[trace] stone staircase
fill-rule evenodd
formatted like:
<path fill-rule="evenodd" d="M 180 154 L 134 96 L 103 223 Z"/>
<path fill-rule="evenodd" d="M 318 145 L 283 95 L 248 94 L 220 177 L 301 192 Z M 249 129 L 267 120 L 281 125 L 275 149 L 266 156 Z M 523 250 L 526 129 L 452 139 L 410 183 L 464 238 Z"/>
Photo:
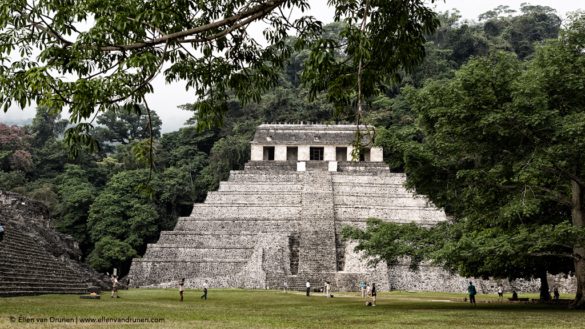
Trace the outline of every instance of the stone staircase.
<path fill-rule="evenodd" d="M 179 219 L 174 231 L 162 232 L 158 243 L 148 245 L 147 251 L 141 259 L 134 259 L 130 272 L 131 282 L 138 286 L 173 286 L 180 278 L 186 277 L 186 287 L 200 287 L 205 280 L 213 287 L 241 287 L 262 288 L 265 283 L 248 280 L 249 272 L 261 270 L 263 260 L 280 257 L 278 253 L 289 253 L 288 239 L 282 239 L 282 243 L 274 244 L 264 238 L 298 231 L 299 219 L 301 208 L 300 192 L 303 183 L 302 176 L 294 171 L 290 172 L 285 164 L 282 173 L 267 172 L 261 164 L 248 163 L 246 171 L 232 171 L 229 180 L 221 183 L 218 191 L 209 192 L 205 203 L 195 205 L 190 216 Z M 274 263 L 272 267 L 281 272 L 290 270 L 282 265 Z M 260 258 L 260 265 L 253 261 Z M 268 244 L 271 248 L 264 248 Z"/>
<path fill-rule="evenodd" d="M 71 269 L 62 261 L 40 246 L 36 238 L 21 231 L 19 226 L 4 219 L 6 228 L 4 239 L 0 244 L 0 297 L 43 294 L 82 294 L 87 292 L 89 283 L 79 276 L 77 272 Z"/>

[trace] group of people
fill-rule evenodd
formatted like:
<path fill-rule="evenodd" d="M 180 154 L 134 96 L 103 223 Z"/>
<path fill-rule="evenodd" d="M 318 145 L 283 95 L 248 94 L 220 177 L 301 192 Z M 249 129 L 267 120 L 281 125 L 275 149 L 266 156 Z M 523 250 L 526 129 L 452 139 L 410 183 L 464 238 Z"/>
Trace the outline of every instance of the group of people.
<path fill-rule="evenodd" d="M 370 300 L 366 301 L 366 305 L 371 306 L 376 306 L 376 302 L 377 292 L 375 282 L 370 285 L 368 284 L 364 281 L 360 281 L 359 286 L 361 293 L 361 297 L 364 298 L 368 298 L 368 296 Z"/>
<path fill-rule="evenodd" d="M 471 304 L 475 305 L 476 303 L 475 296 L 477 293 L 476 287 L 474 286 L 472 282 L 469 282 L 468 290 L 469 300 Z M 502 285 L 499 285 L 497 289 L 498 299 L 499 302 L 502 302 L 503 300 L 504 289 Z M 558 287 L 555 286 L 553 289 L 553 300 L 559 300 L 560 296 L 559 292 Z M 515 301 L 519 300 L 517 292 L 514 289 L 512 292 L 512 296 L 510 299 L 511 301 Z"/>
<path fill-rule="evenodd" d="M 179 286 L 180 302 L 183 302 L 184 298 L 184 292 L 185 278 L 182 278 L 180 282 L 179 281 Z M 202 299 L 207 300 L 208 294 L 208 282 L 206 279 L 205 282 L 203 284 L 203 295 L 201 295 L 200 299 Z"/>
<path fill-rule="evenodd" d="M 331 284 L 329 281 L 325 281 L 324 284 L 323 288 L 322 290 L 326 297 L 329 298 L 334 296 L 331 293 Z M 306 296 L 308 297 L 310 296 L 311 284 L 309 280 L 307 280 L 305 284 L 306 288 Z M 288 284 L 285 280 L 284 285 L 285 292 L 286 292 L 288 288 Z"/>
<path fill-rule="evenodd" d="M 115 274 L 111 276 L 112 290 L 111 294 L 111 298 L 121 298 L 118 294 L 119 283 L 117 275 L 116 276 Z M 178 284 L 179 288 L 180 301 L 183 302 L 184 300 L 184 296 L 185 278 L 182 278 Z M 207 280 L 206 280 L 203 285 L 203 295 L 199 298 L 206 300 L 207 300 L 208 292 L 208 284 Z"/>

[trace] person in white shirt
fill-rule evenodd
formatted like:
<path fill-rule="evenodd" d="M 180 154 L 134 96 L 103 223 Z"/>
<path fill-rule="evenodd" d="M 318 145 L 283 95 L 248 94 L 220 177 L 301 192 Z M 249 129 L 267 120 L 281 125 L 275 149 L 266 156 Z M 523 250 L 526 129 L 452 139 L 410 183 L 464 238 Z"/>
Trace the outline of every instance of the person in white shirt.
<path fill-rule="evenodd" d="M 330 288 L 330 283 L 326 281 L 325 284 L 325 293 L 327 298 L 331 297 L 330 296 L 330 292 L 331 286 Z"/>
<path fill-rule="evenodd" d="M 310 290 L 311 286 L 309 281 L 307 279 L 306 284 L 306 295 L 307 297 L 310 296 Z"/>
<path fill-rule="evenodd" d="M 116 274 L 111 277 L 112 287 L 111 298 L 120 298 L 120 296 L 118 294 L 118 288 L 119 282 Z"/>
<path fill-rule="evenodd" d="M 503 287 L 500 285 L 498 288 L 498 301 L 502 302 L 503 300 Z"/>
<path fill-rule="evenodd" d="M 203 296 L 202 294 L 201 299 L 207 300 L 208 288 L 208 283 L 206 279 L 203 285 Z"/>

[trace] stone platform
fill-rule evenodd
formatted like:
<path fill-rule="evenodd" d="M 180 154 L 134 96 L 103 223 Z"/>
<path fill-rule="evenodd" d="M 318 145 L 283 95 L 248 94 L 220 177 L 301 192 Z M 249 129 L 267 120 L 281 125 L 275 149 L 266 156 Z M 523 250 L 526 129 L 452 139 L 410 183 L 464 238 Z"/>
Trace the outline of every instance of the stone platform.
<path fill-rule="evenodd" d="M 342 241 L 340 233 L 344 224 L 364 228 L 368 218 L 374 217 L 393 222 L 406 223 L 414 222 L 421 225 L 433 225 L 446 219 L 445 214 L 423 197 L 415 195 L 404 188 L 405 175 L 391 172 L 383 162 L 338 162 L 338 171 L 327 171 L 322 162 L 307 162 L 306 171 L 295 171 L 296 163 L 285 161 L 278 162 L 250 161 L 244 171 L 232 171 L 228 180 L 221 183 L 218 191 L 209 192 L 205 203 L 195 205 L 189 217 L 180 218 L 174 230 L 161 233 L 158 243 L 149 245 L 143 258 L 134 259 L 129 276 L 134 286 L 149 287 L 174 287 L 181 278 L 186 278 L 186 287 L 201 287 L 206 280 L 211 287 L 281 288 L 286 280 L 290 289 L 303 289 L 307 279 L 316 287 L 326 280 L 331 282 L 337 290 L 356 290 L 358 280 L 376 282 L 380 290 L 390 289 L 388 270 L 383 264 L 371 269 L 353 250 L 354 245 Z"/>

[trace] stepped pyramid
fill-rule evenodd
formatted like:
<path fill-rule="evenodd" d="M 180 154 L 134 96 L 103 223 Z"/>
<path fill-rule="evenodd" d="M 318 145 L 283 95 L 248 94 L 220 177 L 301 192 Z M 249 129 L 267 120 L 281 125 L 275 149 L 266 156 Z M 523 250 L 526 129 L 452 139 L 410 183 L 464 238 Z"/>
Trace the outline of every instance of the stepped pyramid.
<path fill-rule="evenodd" d="M 382 148 L 374 147 L 365 149 L 359 162 L 351 162 L 352 145 L 357 127 L 349 125 L 317 125 L 263 124 L 258 127 L 251 145 L 251 159 L 242 171 L 232 171 L 227 182 L 221 182 L 218 191 L 209 193 L 204 203 L 195 205 L 189 217 L 180 218 L 174 230 L 161 233 L 158 243 L 149 245 L 143 258 L 134 259 L 129 275 L 133 286 L 152 287 L 174 287 L 180 278 L 185 277 L 187 286 L 200 287 L 205 280 L 213 287 L 280 288 L 286 282 L 291 289 L 303 289 L 305 280 L 310 280 L 314 286 L 329 280 L 338 290 L 356 290 L 358 280 L 374 281 L 380 289 L 390 289 L 388 269 L 382 263 L 375 268 L 368 267 L 365 260 L 353 251 L 355 244 L 341 240 L 340 233 L 344 224 L 364 228 L 367 219 L 373 217 L 393 222 L 433 225 L 446 219 L 445 214 L 423 198 L 404 189 L 405 175 L 391 172 L 383 161 Z"/>
<path fill-rule="evenodd" d="M 103 288 L 108 288 L 99 275 L 77 261 L 80 257 L 81 253 L 72 238 L 53 231 L 49 226 L 49 217 L 47 209 L 42 203 L 26 198 L 14 193 L 0 191 L 0 221 L 5 225 L 5 233 L 4 238 L 0 245 L 0 297 L 43 294 L 83 294 L 87 292 L 89 287 L 96 286 Z"/>

